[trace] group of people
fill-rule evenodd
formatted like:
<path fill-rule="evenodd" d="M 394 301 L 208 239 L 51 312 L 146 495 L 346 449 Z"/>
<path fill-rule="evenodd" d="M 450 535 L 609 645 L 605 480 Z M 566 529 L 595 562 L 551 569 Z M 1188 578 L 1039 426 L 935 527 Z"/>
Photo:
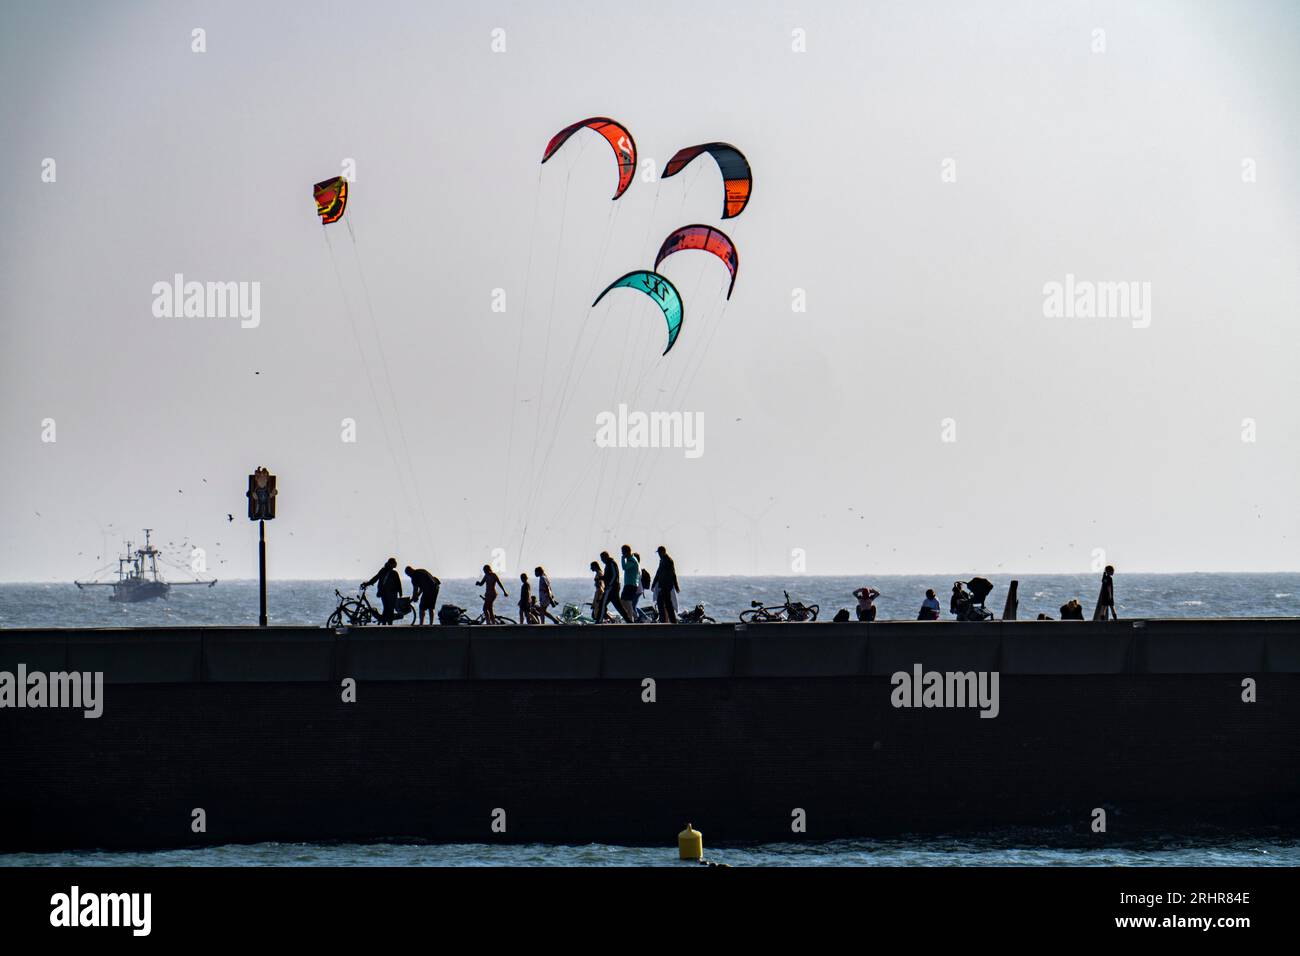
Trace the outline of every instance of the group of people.
<path fill-rule="evenodd" d="M 642 622 L 650 619 L 639 605 L 643 595 L 651 596 L 659 623 L 676 623 L 679 587 L 674 561 L 662 545 L 655 550 L 660 561 L 653 577 L 641 564 L 641 556 L 624 543 L 617 562 L 606 550 L 589 566 L 594 575 L 593 617 L 596 624 L 607 622 L 611 607 L 624 622 Z M 403 607 L 402 583 L 395 558 L 390 558 L 376 574 L 361 587 L 375 586 L 381 605 L 380 624 L 392 624 L 396 618 L 418 607 L 418 624 L 433 623 L 441 581 L 425 569 L 406 566 L 405 573 L 412 583 L 409 604 Z M 558 606 L 549 577 L 542 566 L 534 568 L 537 586 L 535 595 L 527 573 L 521 573 L 517 606 L 519 624 L 561 623 L 550 610 Z M 502 619 L 494 612 L 497 593 L 510 597 L 500 576 L 485 563 L 482 578 L 474 583 L 484 588 L 483 617 L 487 623 L 497 623 Z M 971 607 L 978 604 L 982 620 L 993 616 L 982 608 L 984 594 L 972 595 L 961 582 L 955 582 L 949 610 L 958 620 L 977 619 L 970 616 Z M 1113 565 L 1105 567 L 1095 620 L 1118 620 L 1114 602 Z M 857 620 L 867 622 L 876 620 L 879 591 L 867 585 L 854 590 Z M 916 620 L 938 620 L 942 609 L 933 589 L 927 589 Z M 1084 620 L 1083 608 L 1076 597 L 1060 607 L 1061 620 Z M 1052 620 L 1048 615 L 1039 613 L 1038 620 Z M 984 580 L 975 578 L 972 585 Z"/>
<path fill-rule="evenodd" d="M 992 617 L 991 613 L 983 610 L 983 595 L 972 594 L 962 582 L 954 582 L 949 612 L 959 620 L 988 619 Z M 1107 565 L 1104 569 L 1095 620 L 1118 620 L 1114 601 L 1113 566 Z M 873 587 L 865 586 L 854 590 L 852 595 L 857 599 L 856 614 L 858 621 L 875 621 L 877 616 L 876 602 L 881 593 Z M 941 606 L 933 589 L 927 589 L 916 620 L 940 620 Z M 1060 620 L 1085 620 L 1083 606 L 1076 597 L 1060 607 Z M 972 616 L 972 608 L 976 606 L 981 613 L 979 618 Z M 1037 620 L 1053 620 L 1050 616 L 1040 613 Z M 983 579 L 973 579 L 974 584 Z"/>
<path fill-rule="evenodd" d="M 610 605 L 625 622 L 642 622 L 648 619 L 638 605 L 643 595 L 650 595 L 655 607 L 657 620 L 662 623 L 677 623 L 677 595 L 680 589 L 673 560 L 662 544 L 656 550 L 660 562 L 653 577 L 646 568 L 642 567 L 640 555 L 625 543 L 620 550 L 621 562 L 616 562 L 608 551 L 601 551 L 598 561 L 591 561 L 590 568 L 594 575 L 593 617 L 596 624 L 606 623 Z M 619 588 L 620 575 L 623 584 Z"/>
<path fill-rule="evenodd" d="M 621 567 L 606 550 L 601 552 L 599 564 L 593 560 L 590 567 L 595 574 L 595 593 L 592 605 L 595 623 L 605 623 L 611 606 L 625 622 L 649 620 L 638 604 L 644 594 L 651 594 L 659 622 L 677 623 L 677 595 L 680 590 L 673 559 L 662 545 L 657 548 L 659 562 L 654 577 L 641 564 L 640 555 L 625 544 L 621 549 Z M 397 618 L 418 607 L 418 624 L 434 623 L 434 614 L 441 582 L 427 570 L 406 566 L 405 573 L 411 580 L 411 597 L 405 606 L 401 576 L 397 571 L 397 558 L 389 558 L 377 573 L 361 585 L 363 589 L 374 585 L 381 605 L 379 623 L 391 625 Z M 519 624 L 561 623 L 550 610 L 558 605 L 546 570 L 538 565 L 534 570 L 537 583 L 535 595 L 527 573 L 521 573 L 517 604 Z M 484 564 L 482 578 L 474 583 L 483 589 L 483 620 L 491 625 L 503 621 L 494 608 L 498 593 L 510 597 L 503 581 L 490 565 Z"/>
<path fill-rule="evenodd" d="M 537 594 L 534 595 L 527 572 L 521 572 L 517 604 L 519 624 L 543 624 L 548 620 L 557 624 L 561 622 L 551 613 L 551 608 L 558 606 L 549 577 L 542 566 L 538 566 L 533 570 L 537 580 Z M 496 614 L 494 605 L 499 587 L 503 596 L 510 597 L 503 582 L 490 565 L 484 564 L 483 577 L 474 583 L 484 588 L 483 605 L 483 618 L 486 623 L 495 624 L 503 620 Z"/>
<path fill-rule="evenodd" d="M 391 625 L 397 617 L 403 598 L 401 577 L 397 570 L 397 559 L 390 557 L 374 576 L 360 585 L 363 589 L 372 585 L 376 586 L 376 594 L 381 603 L 379 623 Z M 408 565 L 404 571 L 411 581 L 410 607 L 418 606 L 420 624 L 424 623 L 426 612 L 430 624 L 434 623 L 434 612 L 441 583 L 439 579 L 426 570 L 414 568 Z"/>

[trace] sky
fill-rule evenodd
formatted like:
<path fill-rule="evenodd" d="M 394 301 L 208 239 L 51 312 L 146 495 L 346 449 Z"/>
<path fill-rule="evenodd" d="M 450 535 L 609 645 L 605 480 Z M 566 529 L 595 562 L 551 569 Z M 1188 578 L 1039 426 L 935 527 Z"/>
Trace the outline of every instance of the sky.
<path fill-rule="evenodd" d="M 602 548 L 667 546 L 684 574 L 1015 572 L 1297 570 L 1300 566 L 1300 416 L 1294 367 L 1300 344 L 1300 110 L 1300 6 L 1283 2 L 1012 2 L 312 3 L 9 3 L 0 6 L 0 175 L 6 185 L 0 256 L 0 581 L 86 579 L 147 526 L 170 556 L 223 578 L 255 577 L 257 527 L 245 517 L 247 473 L 264 464 L 278 477 L 277 517 L 267 528 L 273 578 L 366 577 L 389 555 L 450 578 L 493 566 L 577 577 Z M 720 226 L 740 252 L 734 294 L 720 259 L 684 251 L 661 264 L 686 305 L 681 335 L 667 356 L 663 317 L 648 298 L 622 288 L 591 304 L 614 278 L 652 265 L 660 242 L 678 225 Z M 700 426 L 697 448 L 602 447 L 596 421 L 619 409 L 681 413 Z M 155 284 L 185 281 L 257 284 L 258 317 L 158 315 Z M 752 165 L 753 197 L 741 215 L 724 221 L 719 167 L 704 155 L 671 179 L 658 176 L 676 149 L 717 140 L 738 146 Z M 617 202 L 615 155 L 596 132 L 579 131 L 543 166 L 542 149 L 559 129 L 592 115 L 618 118 L 638 144 L 638 176 Z M 1050 289 L 1132 282 L 1128 308 L 1052 310 Z M 322 227 L 311 184 L 346 173 L 352 180 L 345 218 Z"/>

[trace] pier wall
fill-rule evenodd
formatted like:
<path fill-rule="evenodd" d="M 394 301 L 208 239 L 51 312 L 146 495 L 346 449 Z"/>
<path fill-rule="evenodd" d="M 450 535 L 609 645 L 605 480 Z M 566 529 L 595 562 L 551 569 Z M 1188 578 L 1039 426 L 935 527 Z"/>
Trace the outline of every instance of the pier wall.
<path fill-rule="evenodd" d="M 1300 619 L 1103 622 L 901 622 L 773 625 L 314 629 L 297 627 L 0 631 L 0 671 L 103 672 L 103 716 L 87 720 L 81 711 L 0 707 L 0 850 L 106 847 L 151 848 L 239 842 L 402 839 L 450 842 L 669 842 L 688 819 L 716 841 L 803 840 L 1043 826 L 1086 842 L 1129 839 L 1216 826 L 1256 832 L 1267 826 L 1300 831 Z M 997 673 L 998 716 L 984 719 L 977 707 L 895 707 L 894 673 L 922 670 Z M 1106 810 L 1106 834 L 1091 831 L 1095 808 Z M 194 809 L 202 808 L 207 830 L 193 832 Z M 1246 679 L 1254 682 L 1254 702 L 1242 701 Z M 347 680 L 355 681 L 355 702 L 343 701 Z"/>

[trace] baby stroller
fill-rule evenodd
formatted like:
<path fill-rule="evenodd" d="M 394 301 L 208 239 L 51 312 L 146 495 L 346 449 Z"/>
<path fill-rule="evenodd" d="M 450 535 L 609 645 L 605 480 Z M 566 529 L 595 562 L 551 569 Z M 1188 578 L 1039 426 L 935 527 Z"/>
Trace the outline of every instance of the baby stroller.
<path fill-rule="evenodd" d="M 965 583 L 968 591 L 961 589 L 961 582 L 957 582 L 954 587 L 953 610 L 958 621 L 978 622 L 993 620 L 994 614 L 985 608 L 985 600 L 995 586 L 989 581 L 981 577 L 975 577 Z"/>

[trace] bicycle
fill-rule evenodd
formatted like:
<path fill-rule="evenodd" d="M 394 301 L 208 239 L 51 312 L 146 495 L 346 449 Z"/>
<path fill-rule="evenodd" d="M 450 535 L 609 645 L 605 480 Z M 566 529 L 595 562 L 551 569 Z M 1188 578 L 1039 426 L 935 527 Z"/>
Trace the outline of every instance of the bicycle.
<path fill-rule="evenodd" d="M 362 626 L 379 621 L 380 613 L 368 601 L 364 586 L 357 597 L 344 596 L 337 588 L 334 592 L 340 603 L 327 619 L 326 628 L 336 628 L 342 626 Z"/>
<path fill-rule="evenodd" d="M 791 602 L 788 592 L 783 592 L 785 600 L 783 605 L 764 606 L 760 601 L 751 601 L 751 609 L 741 612 L 740 617 L 741 623 L 788 622 L 802 622 L 815 621 L 819 610 L 819 604 L 806 605 L 801 602 Z"/>
<path fill-rule="evenodd" d="M 718 622 L 713 618 L 708 616 L 705 610 L 704 603 L 696 604 L 694 609 L 679 614 L 678 619 L 679 623 L 692 624 L 715 624 Z"/>
<path fill-rule="evenodd" d="M 340 603 L 327 619 L 326 627 L 333 628 L 344 626 L 363 626 L 380 622 L 382 613 L 371 605 L 366 594 L 366 588 L 362 586 L 357 597 L 346 597 L 336 588 L 335 593 Z M 410 615 L 414 616 L 415 610 L 409 597 L 399 597 L 394 612 L 394 623 Z"/>

